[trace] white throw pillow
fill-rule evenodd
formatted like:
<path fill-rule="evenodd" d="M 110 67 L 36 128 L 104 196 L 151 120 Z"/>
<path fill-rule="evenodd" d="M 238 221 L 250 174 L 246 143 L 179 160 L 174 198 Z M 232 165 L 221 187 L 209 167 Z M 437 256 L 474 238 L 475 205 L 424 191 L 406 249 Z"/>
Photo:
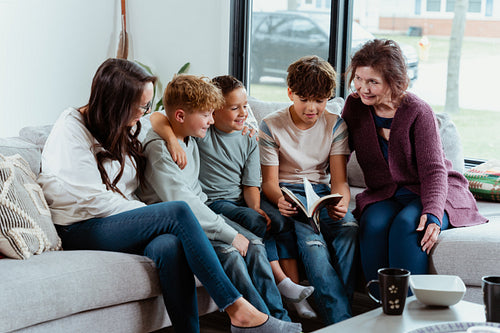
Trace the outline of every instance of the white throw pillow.
<path fill-rule="evenodd" d="M 6 156 L 0 154 L 0 252 L 8 257 L 16 259 L 27 259 L 34 254 L 39 254 L 45 251 L 61 250 L 61 241 L 52 222 L 50 211 L 43 194 L 41 187 L 36 183 L 36 179 L 28 164 L 20 155 Z"/>

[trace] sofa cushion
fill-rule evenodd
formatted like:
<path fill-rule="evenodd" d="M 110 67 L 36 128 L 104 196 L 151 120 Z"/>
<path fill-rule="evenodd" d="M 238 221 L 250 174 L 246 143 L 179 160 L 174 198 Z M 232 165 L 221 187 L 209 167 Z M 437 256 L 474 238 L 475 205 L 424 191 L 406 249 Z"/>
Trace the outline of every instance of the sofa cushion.
<path fill-rule="evenodd" d="M 41 159 L 41 150 L 34 144 L 24 139 L 17 137 L 13 137 L 9 138 L 0 138 L 0 154 L 7 156 L 18 154 L 22 157 L 28 162 L 31 169 L 35 175 L 38 175 L 40 171 Z"/>
<path fill-rule="evenodd" d="M 45 125 L 43 126 L 30 126 L 22 128 L 19 132 L 19 136 L 24 139 L 34 144 L 42 151 L 49 134 L 53 126 L 54 125 Z"/>
<path fill-rule="evenodd" d="M 481 286 L 481 277 L 487 275 L 500 275 L 500 248 L 499 244 L 500 226 L 500 214 L 489 217 L 489 222 L 480 225 L 462 228 L 453 228 L 443 231 L 439 237 L 431 256 L 430 265 L 430 273 L 456 275 L 460 276 L 466 285 Z"/>
<path fill-rule="evenodd" d="M 2 289 L 0 301 L 0 332 L 15 330 L 20 328 L 86 311 L 148 298 L 160 295 L 158 275 L 153 262 L 146 257 L 115 252 L 93 251 L 58 251 L 45 253 L 33 257 L 27 261 L 22 261 L 11 259 L 4 259 L 0 261 L 0 278 Z"/>
<path fill-rule="evenodd" d="M 45 199 L 41 188 L 36 182 L 36 177 L 30 169 L 27 162 L 19 155 L 15 155 L 6 157 L 0 154 L 0 252 L 9 257 L 16 259 L 27 259 L 33 254 L 40 254 L 45 251 L 61 250 L 61 241 L 52 222 L 50 211 Z"/>

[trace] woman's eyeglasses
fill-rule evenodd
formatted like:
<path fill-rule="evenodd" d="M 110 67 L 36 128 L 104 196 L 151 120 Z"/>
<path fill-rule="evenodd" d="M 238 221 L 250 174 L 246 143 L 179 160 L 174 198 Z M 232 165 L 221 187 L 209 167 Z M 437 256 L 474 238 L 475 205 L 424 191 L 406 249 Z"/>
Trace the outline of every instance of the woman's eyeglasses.
<path fill-rule="evenodd" d="M 148 105 L 143 106 L 139 106 L 139 107 L 143 112 L 143 116 L 148 114 L 148 112 L 149 114 L 152 108 L 152 101 L 151 101 L 146 104 Z"/>

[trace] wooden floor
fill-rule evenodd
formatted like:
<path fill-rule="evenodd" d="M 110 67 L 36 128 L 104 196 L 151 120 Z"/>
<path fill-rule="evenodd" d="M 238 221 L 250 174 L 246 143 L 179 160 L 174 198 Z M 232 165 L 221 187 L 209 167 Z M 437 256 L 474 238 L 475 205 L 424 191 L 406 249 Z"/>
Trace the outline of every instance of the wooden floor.
<path fill-rule="evenodd" d="M 230 320 L 226 313 L 214 312 L 200 317 L 200 326 L 201 328 L 200 333 L 225 333 L 230 332 Z M 355 293 L 353 304 L 353 315 L 357 315 L 375 308 L 377 305 L 364 294 L 360 293 Z M 289 312 L 293 322 L 300 322 L 303 328 L 303 332 L 312 332 L 326 326 L 319 320 L 311 320 L 300 318 L 296 314 Z M 153 333 L 174 333 L 173 328 L 166 328 Z"/>

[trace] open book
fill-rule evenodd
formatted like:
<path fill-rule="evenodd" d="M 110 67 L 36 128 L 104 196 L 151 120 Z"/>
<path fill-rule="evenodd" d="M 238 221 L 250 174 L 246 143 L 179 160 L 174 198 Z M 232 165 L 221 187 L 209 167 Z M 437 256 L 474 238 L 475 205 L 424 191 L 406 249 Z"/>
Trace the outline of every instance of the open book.
<path fill-rule="evenodd" d="M 281 187 L 281 190 L 286 200 L 288 201 L 298 208 L 298 214 L 294 217 L 300 221 L 308 223 L 313 227 L 315 233 L 320 234 L 320 223 L 319 216 L 320 212 L 325 206 L 330 205 L 336 206 L 343 196 L 339 194 L 331 194 L 321 197 L 316 194 L 310 182 L 304 177 L 304 188 L 306 196 L 306 205 L 303 204 L 295 195 L 292 191 L 285 187 Z"/>

